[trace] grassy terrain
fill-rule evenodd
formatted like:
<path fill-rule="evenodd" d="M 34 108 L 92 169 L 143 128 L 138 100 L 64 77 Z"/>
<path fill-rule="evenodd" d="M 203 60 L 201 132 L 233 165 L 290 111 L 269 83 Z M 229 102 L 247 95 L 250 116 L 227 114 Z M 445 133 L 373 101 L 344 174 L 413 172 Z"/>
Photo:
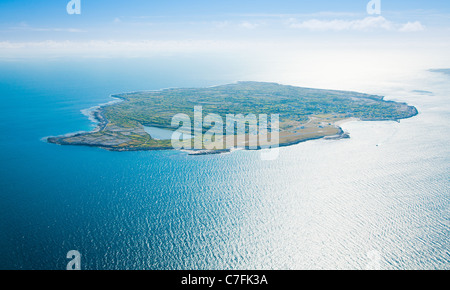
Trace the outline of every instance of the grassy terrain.
<path fill-rule="evenodd" d="M 203 106 L 203 117 L 210 113 L 219 114 L 225 122 L 227 114 L 253 114 L 257 115 L 264 114 L 279 114 L 281 143 L 290 144 L 340 133 L 340 128 L 333 124 L 337 121 L 351 117 L 363 120 L 397 120 L 411 117 L 417 114 L 417 110 L 403 103 L 384 101 L 382 97 L 351 92 L 312 89 L 281 85 L 273 83 L 239 82 L 239 83 L 208 88 L 172 89 L 157 91 L 120 94 L 114 96 L 125 101 L 101 108 L 100 113 L 104 119 L 104 125 L 99 132 L 79 134 L 71 137 L 56 137 L 50 141 L 55 143 L 64 144 L 97 146 L 113 150 L 132 150 L 163 149 L 170 148 L 170 140 L 155 140 L 145 133 L 142 126 L 148 126 L 173 129 L 170 124 L 174 115 L 182 113 L 188 115 L 193 120 L 194 106 Z M 210 128 L 204 127 L 204 132 Z"/>

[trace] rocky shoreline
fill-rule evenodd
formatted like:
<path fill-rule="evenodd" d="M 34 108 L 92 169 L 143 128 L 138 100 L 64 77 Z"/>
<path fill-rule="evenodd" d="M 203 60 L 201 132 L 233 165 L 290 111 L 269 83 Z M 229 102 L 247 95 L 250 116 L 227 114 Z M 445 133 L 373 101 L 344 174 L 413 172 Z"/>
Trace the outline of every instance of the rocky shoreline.
<path fill-rule="evenodd" d="M 143 113 L 133 116 L 133 110 L 123 111 L 108 107 L 115 105 L 119 102 L 130 102 L 130 97 L 140 101 L 145 99 L 147 92 L 110 95 L 117 100 L 86 110 L 88 117 L 96 123 L 96 128 L 89 132 L 80 132 L 59 136 L 46 137 L 46 141 L 51 144 L 96 147 L 112 151 L 139 151 L 172 150 L 171 140 L 160 140 L 152 138 L 145 130 L 143 124 L 147 124 L 148 120 L 139 121 Z M 309 115 L 310 121 L 306 123 L 300 123 L 295 120 L 290 121 L 289 127 L 280 134 L 280 144 L 276 147 L 285 147 L 317 139 L 331 140 L 350 139 L 350 134 L 343 131 L 340 125 L 348 120 L 373 121 L 398 121 L 416 116 L 419 112 L 416 108 L 405 103 L 399 103 L 392 101 L 384 101 L 382 97 L 378 97 L 356 93 L 346 92 L 358 100 L 358 105 L 368 105 L 375 101 L 391 104 L 388 106 L 396 108 L 395 113 L 390 113 L 394 118 L 398 115 L 399 119 L 383 118 L 384 114 L 367 114 L 363 117 L 352 117 L 352 113 L 329 114 L 325 116 Z M 225 149 L 223 150 L 183 150 L 191 156 L 229 153 L 234 150 Z M 247 86 L 271 86 L 266 83 L 239 83 L 236 85 Z M 327 93 L 344 93 L 324 90 L 313 90 L 314 92 Z M 273 85 L 277 89 L 283 89 L 283 86 Z M 106 116 L 112 117 L 112 123 Z M 312 89 L 303 89 L 309 92 Z M 161 95 L 166 91 L 160 91 Z M 118 108 L 123 107 L 118 104 Z M 257 148 L 260 150 L 265 148 Z"/>
<path fill-rule="evenodd" d="M 95 147 L 104 149 L 110 151 L 122 152 L 145 151 L 174 150 L 174 148 L 170 146 L 154 148 L 137 148 L 127 147 L 117 148 L 112 145 L 110 146 L 105 146 L 105 143 L 86 142 L 82 137 L 91 135 L 94 132 L 99 132 L 105 128 L 109 123 L 109 122 L 102 112 L 102 107 L 92 111 L 92 117 L 96 119 L 97 127 L 91 132 L 81 132 L 70 135 L 68 135 L 57 137 L 47 137 L 47 142 L 60 145 L 73 145 Z M 339 130 L 339 133 L 331 136 L 320 136 L 308 138 L 292 142 L 280 143 L 278 147 L 285 147 L 294 145 L 309 141 L 322 139 L 325 140 L 336 140 L 349 139 L 351 135 L 347 132 L 344 132 L 340 126 L 336 125 Z M 215 155 L 233 152 L 233 149 L 222 149 L 220 150 L 181 150 L 185 152 L 190 156 Z M 64 140 L 69 136 L 81 138 L 82 141 L 78 142 L 68 142 Z M 361 121 L 395 121 L 399 122 L 399 120 L 358 120 Z M 414 108 L 415 111 L 412 117 L 418 114 L 418 110 Z M 338 123 L 341 124 L 347 120 L 343 120 Z M 259 148 L 255 150 L 260 150 L 263 148 Z M 347 121 L 351 121 L 354 119 L 350 119 Z"/>

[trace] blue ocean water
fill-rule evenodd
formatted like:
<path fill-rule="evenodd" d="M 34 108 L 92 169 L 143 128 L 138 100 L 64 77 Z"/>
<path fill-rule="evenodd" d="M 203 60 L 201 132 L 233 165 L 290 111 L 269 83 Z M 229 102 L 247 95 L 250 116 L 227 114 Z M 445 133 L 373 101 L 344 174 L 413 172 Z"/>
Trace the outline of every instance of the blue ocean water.
<path fill-rule="evenodd" d="M 372 253 L 377 253 L 379 267 L 385 269 L 450 269 L 450 249 L 448 239 L 450 231 L 450 134 L 450 93 L 449 76 L 430 73 L 420 82 L 409 80 L 390 91 L 380 92 L 419 107 L 420 116 L 400 122 L 353 122 L 343 125 L 351 134 L 352 139 L 335 141 L 317 140 L 281 149 L 279 160 L 262 162 L 259 152 L 235 152 L 231 154 L 192 157 L 176 151 L 142 152 L 110 152 L 96 148 L 59 146 L 43 142 L 42 137 L 92 129 L 93 125 L 80 111 L 111 100 L 108 95 L 121 92 L 178 87 L 198 87 L 229 83 L 241 79 L 238 75 L 196 63 L 195 70 L 179 70 L 174 62 L 171 66 L 137 60 L 90 60 L 75 62 L 50 61 L 44 62 L 2 62 L 0 68 L 0 269 L 65 269 L 67 251 L 76 250 L 82 253 L 82 269 L 363 269 L 374 262 Z M 412 90 L 426 90 L 434 93 L 425 95 Z"/>

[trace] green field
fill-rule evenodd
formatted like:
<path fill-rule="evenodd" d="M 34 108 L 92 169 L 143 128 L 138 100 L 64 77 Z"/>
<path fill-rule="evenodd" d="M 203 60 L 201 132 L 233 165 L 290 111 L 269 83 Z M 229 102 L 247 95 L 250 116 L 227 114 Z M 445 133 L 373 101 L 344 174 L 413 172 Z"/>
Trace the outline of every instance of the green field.
<path fill-rule="evenodd" d="M 272 83 L 248 82 L 241 82 L 234 84 L 205 88 L 169 89 L 158 91 L 126 93 L 112 96 L 124 101 L 113 105 L 102 107 L 96 115 L 100 121 L 99 132 L 83 133 L 67 137 L 55 137 L 49 138 L 49 142 L 66 145 L 83 145 L 100 147 L 111 150 L 140 150 L 167 149 L 171 148 L 170 140 L 155 140 L 143 130 L 143 126 L 164 128 L 175 130 L 171 126 L 172 117 L 181 113 L 189 116 L 194 120 L 194 106 L 203 106 L 203 117 L 210 113 L 218 114 L 225 120 L 227 114 L 253 114 L 257 115 L 266 114 L 278 114 L 280 118 L 280 129 L 281 145 L 292 144 L 307 140 L 338 134 L 342 130 L 333 123 L 348 118 L 355 118 L 363 120 L 398 120 L 411 117 L 417 114 L 417 109 L 406 104 L 383 100 L 383 97 L 352 92 L 303 88 Z M 210 128 L 204 127 L 204 132 Z"/>

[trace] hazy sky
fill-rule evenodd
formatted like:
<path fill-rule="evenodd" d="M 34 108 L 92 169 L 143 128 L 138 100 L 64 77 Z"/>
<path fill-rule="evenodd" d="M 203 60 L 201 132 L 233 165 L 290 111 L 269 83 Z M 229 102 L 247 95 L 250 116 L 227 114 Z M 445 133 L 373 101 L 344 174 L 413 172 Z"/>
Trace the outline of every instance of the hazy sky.
<path fill-rule="evenodd" d="M 287 79 L 297 77 L 293 72 L 303 71 L 303 76 L 315 81 L 320 77 L 336 78 L 343 75 L 348 78 L 360 76 L 366 72 L 373 74 L 399 71 L 411 68 L 450 67 L 450 1 L 436 0 L 381 0 L 381 15 L 368 15 L 366 7 L 370 0 L 318 0 L 314 1 L 292 0 L 226 0 L 221 1 L 209 0 L 166 0 L 162 1 L 146 0 L 81 0 L 81 15 L 69 15 L 66 10 L 67 0 L 0 0 L 0 59 L 47 58 L 124 58 L 199 55 L 206 55 L 219 59 L 229 59 L 234 57 L 251 65 L 264 63 L 265 70 L 274 70 L 280 78 Z"/>
<path fill-rule="evenodd" d="M 369 0 L 312 1 L 292 0 L 229 0 L 225 1 L 205 0 L 176 1 L 172 0 L 159 1 L 147 0 L 117 0 L 113 1 L 99 0 L 81 0 L 81 15 L 69 15 L 66 11 L 67 0 L 15 0 L 1 0 L 0 5 L 0 42 L 10 42 L 75 41 L 79 42 L 94 41 L 179 41 L 183 40 L 248 41 L 289 40 L 302 37 L 321 39 L 334 36 L 339 37 L 351 36 L 355 38 L 368 35 L 398 38 L 413 38 L 411 33 L 420 32 L 429 36 L 434 35 L 442 36 L 450 31 L 450 2 L 439 0 L 381 0 L 382 15 L 369 15 L 365 9 Z"/>

